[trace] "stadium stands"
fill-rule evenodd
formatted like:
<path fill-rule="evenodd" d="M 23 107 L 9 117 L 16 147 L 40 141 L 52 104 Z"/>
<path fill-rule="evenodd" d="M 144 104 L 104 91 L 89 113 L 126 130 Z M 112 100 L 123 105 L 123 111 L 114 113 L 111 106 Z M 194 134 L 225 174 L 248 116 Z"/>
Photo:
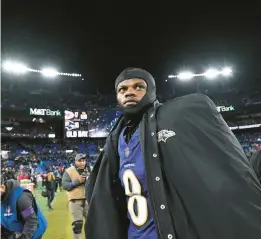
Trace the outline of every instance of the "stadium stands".
<path fill-rule="evenodd" d="M 10 141 L 2 144 L 2 150 L 10 151 L 8 165 L 13 166 L 18 162 L 22 160 L 24 165 L 28 165 L 32 168 L 35 168 L 34 172 L 38 174 L 41 173 L 45 173 L 47 168 L 50 167 L 56 168 L 60 166 L 67 167 L 74 162 L 74 158 L 76 153 L 78 152 L 87 154 L 88 162 L 93 166 L 98 155 L 100 150 L 103 148 L 105 141 L 104 139 L 80 140 L 81 139 L 75 140 L 70 140 L 62 141 L 56 140 L 53 142 L 47 142 L 43 141 L 41 142 L 16 142 Z M 247 156 L 249 157 L 257 150 L 261 148 L 261 132 L 236 132 L 235 134 L 242 146 Z M 17 168 L 18 172 L 20 170 Z"/>
<path fill-rule="evenodd" d="M 8 111 L 3 111 L 1 128 L 2 144 L 2 150 L 10 151 L 8 166 L 14 166 L 17 171 L 22 170 L 17 165 L 25 164 L 37 174 L 45 173 L 48 167 L 67 167 L 74 161 L 74 157 L 77 152 L 86 153 L 90 164 L 93 165 L 100 150 L 104 147 L 105 139 L 93 139 L 89 138 L 81 139 L 77 138 L 71 139 L 64 139 L 64 121 L 63 117 L 51 121 L 43 116 L 42 118 L 31 116 L 31 118 L 21 119 L 24 115 L 28 107 L 42 109 L 54 109 L 74 111 L 85 111 L 88 117 L 87 123 L 81 126 L 81 130 L 85 130 L 89 131 L 89 137 L 97 137 L 95 132 L 109 132 L 115 123 L 120 114 L 114 94 L 109 95 L 93 94 L 83 94 L 76 90 L 71 85 L 63 84 L 52 88 L 49 84 L 43 81 L 36 81 L 33 85 L 28 81 L 15 81 L 3 80 L 2 87 L 2 94 L 1 109 Z M 228 125 L 232 127 L 237 126 L 259 124 L 261 123 L 261 117 L 257 113 L 255 117 L 246 114 L 247 109 L 251 106 L 257 106 L 261 105 L 261 92 L 254 89 L 247 93 L 234 89 L 222 91 L 204 92 L 215 102 L 217 106 L 235 106 L 235 112 L 228 112 L 232 115 L 223 115 Z M 255 130 L 233 131 L 239 140 L 247 156 L 250 157 L 261 145 L 261 132 L 259 126 Z M 177 92 L 172 94 L 159 95 L 158 99 L 163 102 L 182 95 Z M 48 139 L 48 134 L 56 134 L 55 139 Z M 13 112 L 23 112 L 18 114 L 10 114 Z M 241 117 L 242 113 L 246 116 Z"/>

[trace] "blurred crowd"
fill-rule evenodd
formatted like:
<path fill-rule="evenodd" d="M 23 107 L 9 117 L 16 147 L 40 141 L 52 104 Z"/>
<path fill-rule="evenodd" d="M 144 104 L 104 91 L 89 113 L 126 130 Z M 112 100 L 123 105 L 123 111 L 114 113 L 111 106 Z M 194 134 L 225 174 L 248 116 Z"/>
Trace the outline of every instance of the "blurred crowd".
<path fill-rule="evenodd" d="M 64 82 L 64 84 L 54 84 L 52 85 L 48 82 L 34 80 L 33 86 L 30 82 L 30 79 L 22 81 L 17 81 L 5 79 L 6 75 L 2 82 L 1 108 L 25 109 L 29 107 L 60 109 L 79 109 L 110 108 L 117 108 L 117 101 L 114 93 L 106 94 L 101 94 L 97 88 L 96 93 L 83 93 L 83 89 L 79 89 L 79 86 L 75 87 L 72 82 Z M 243 105 L 261 104 L 261 91 L 254 88 L 241 90 L 227 86 L 223 88 L 205 89 L 200 92 L 207 95 L 218 105 L 236 105 L 239 103 Z M 173 88 L 170 92 L 165 91 L 158 92 L 157 98 L 161 103 L 186 94 L 193 93 L 196 91 L 186 92 L 186 93 L 181 90 Z"/>
<path fill-rule="evenodd" d="M 2 84 L 1 107 L 4 108 L 10 108 L 23 110 L 29 107 L 36 108 L 64 109 L 82 109 L 100 107 L 112 108 L 117 107 L 117 103 L 114 95 L 103 95 L 98 92 L 95 94 L 90 94 L 84 95 L 78 91 L 74 91 L 71 89 L 67 89 L 65 85 L 60 85 L 65 89 L 51 89 L 50 85 L 46 86 L 40 85 L 42 86 L 32 88 L 30 85 L 30 89 L 24 84 L 19 85 L 19 82 L 8 82 L 8 84 Z M 16 93 L 19 91 L 19 94 Z"/>
<path fill-rule="evenodd" d="M 97 158 L 99 153 L 103 148 L 105 143 L 105 139 L 93 139 L 83 140 L 79 139 L 65 140 L 47 140 L 26 139 L 26 141 L 13 140 L 3 141 L 1 147 L 2 151 L 9 151 L 9 156 L 7 166 L 12 168 L 16 174 L 28 172 L 32 175 L 45 174 L 50 169 L 53 171 L 58 170 L 60 175 L 64 169 L 70 166 L 74 163 L 74 158 L 77 153 L 82 153 L 87 155 L 87 159 L 90 166 L 93 166 Z M 242 132 L 240 131 L 235 133 L 236 136 L 241 144 L 244 151 L 248 157 L 261 148 L 261 132 Z"/>
<path fill-rule="evenodd" d="M 77 140 L 69 141 L 71 140 L 61 141 L 57 140 L 52 142 L 46 142 L 41 140 L 41 142 L 35 142 L 35 139 L 24 141 L 19 142 L 9 141 L 2 142 L 1 149 L 9 152 L 9 156 L 7 164 L 7 167 L 11 167 L 15 172 L 17 174 L 24 174 L 29 172 L 30 175 L 46 174 L 49 169 L 53 171 L 58 170 L 60 174 L 64 168 L 71 166 L 74 162 L 75 155 L 78 153 L 83 153 L 87 155 L 88 162 L 92 167 L 96 160 L 99 153 L 103 148 L 104 140 Z"/>
<path fill-rule="evenodd" d="M 256 151 L 261 149 L 261 132 L 245 133 L 247 132 L 239 132 L 236 134 L 237 138 L 241 144 L 246 155 L 249 159 Z"/>

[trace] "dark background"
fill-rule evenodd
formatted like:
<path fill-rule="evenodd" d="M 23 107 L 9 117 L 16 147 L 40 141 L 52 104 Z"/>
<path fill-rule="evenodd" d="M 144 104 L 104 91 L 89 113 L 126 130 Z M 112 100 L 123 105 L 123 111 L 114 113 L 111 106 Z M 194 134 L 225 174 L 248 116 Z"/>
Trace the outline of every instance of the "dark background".
<path fill-rule="evenodd" d="M 190 69 L 200 73 L 210 66 L 221 67 L 225 65 L 232 66 L 235 72 L 234 77 L 230 81 L 238 87 L 244 88 L 249 85 L 256 87 L 260 83 L 261 38 L 260 21 L 261 11 L 260 7 L 244 2 L 225 3 L 216 1 L 206 2 L 172 1 L 168 3 L 161 1 L 140 2 L 128 1 L 123 2 L 99 1 L 32 1 L 2 0 L 2 60 L 8 59 L 21 60 L 33 68 L 39 68 L 50 65 L 62 72 L 74 72 L 83 74 L 84 81 L 77 79 L 72 79 L 82 92 L 89 93 L 93 92 L 112 93 L 116 77 L 124 68 L 132 66 L 144 68 L 151 72 L 156 79 L 158 89 L 163 90 L 173 86 L 171 82 L 166 83 L 165 80 L 169 74 L 176 74 L 183 69 Z"/>

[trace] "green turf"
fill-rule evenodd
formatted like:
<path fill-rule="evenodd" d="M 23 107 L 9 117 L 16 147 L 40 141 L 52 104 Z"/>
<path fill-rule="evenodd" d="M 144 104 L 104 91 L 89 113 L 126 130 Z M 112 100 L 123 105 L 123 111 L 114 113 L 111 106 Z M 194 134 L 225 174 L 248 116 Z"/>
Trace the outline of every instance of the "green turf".
<path fill-rule="evenodd" d="M 50 211 L 48 210 L 47 203 L 47 198 L 42 197 L 40 193 L 40 190 L 36 190 L 35 193 L 34 193 L 38 204 L 44 214 L 45 215 L 48 222 L 48 227 L 43 237 L 43 239 L 72 239 L 72 235 L 71 216 L 69 212 L 67 196 L 65 192 L 60 192 L 56 193 L 55 198 L 52 204 L 54 210 Z M 84 239 L 84 232 L 82 238 Z"/>

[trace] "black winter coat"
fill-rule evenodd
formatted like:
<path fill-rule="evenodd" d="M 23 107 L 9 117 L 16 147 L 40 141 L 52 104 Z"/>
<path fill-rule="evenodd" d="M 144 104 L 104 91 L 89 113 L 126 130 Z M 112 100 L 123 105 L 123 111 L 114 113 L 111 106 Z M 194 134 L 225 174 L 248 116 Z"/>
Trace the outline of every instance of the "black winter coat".
<path fill-rule="evenodd" d="M 250 159 L 250 163 L 251 163 L 258 178 L 260 183 L 261 183 L 261 150 L 258 150 L 258 151 L 254 153 Z"/>
<path fill-rule="evenodd" d="M 172 100 L 160 106 L 156 103 L 144 116 L 139 126 L 140 132 L 140 141 L 144 155 L 149 195 L 154 213 L 153 216 L 159 239 L 261 239 L 261 187 L 251 165 L 245 156 L 241 146 L 217 110 L 215 105 L 206 95 L 194 94 Z M 86 195 L 89 202 L 89 210 L 85 228 L 86 239 L 127 239 L 127 232 L 128 224 L 126 198 L 118 176 L 119 166 L 119 159 L 117 151 L 118 137 L 122 128 L 123 120 L 121 120 L 108 138 L 104 150 L 100 155 L 96 164 L 86 184 Z"/>

